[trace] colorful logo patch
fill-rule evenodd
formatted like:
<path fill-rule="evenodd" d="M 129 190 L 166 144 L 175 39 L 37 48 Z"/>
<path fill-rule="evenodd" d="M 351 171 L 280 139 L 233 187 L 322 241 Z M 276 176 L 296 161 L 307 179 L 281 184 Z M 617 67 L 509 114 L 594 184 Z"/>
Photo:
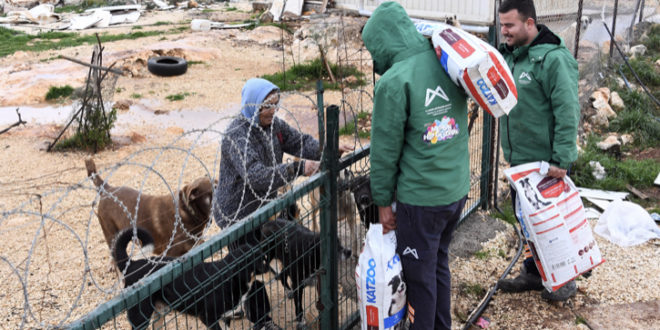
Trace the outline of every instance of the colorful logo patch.
<path fill-rule="evenodd" d="M 427 124 L 426 131 L 422 138 L 425 143 L 430 144 L 435 144 L 439 141 L 449 140 L 459 134 L 459 129 L 458 125 L 453 118 L 448 117 L 444 116 L 441 121 L 437 120 L 430 124 Z"/>

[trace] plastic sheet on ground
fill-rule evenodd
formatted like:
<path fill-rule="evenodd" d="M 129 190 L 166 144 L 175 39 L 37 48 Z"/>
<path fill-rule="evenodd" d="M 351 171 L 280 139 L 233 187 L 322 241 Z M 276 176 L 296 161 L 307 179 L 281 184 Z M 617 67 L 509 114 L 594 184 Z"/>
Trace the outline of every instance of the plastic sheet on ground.
<path fill-rule="evenodd" d="M 660 229 L 654 222 L 650 214 L 640 206 L 634 203 L 620 200 L 616 200 L 612 202 L 601 216 L 594 229 L 597 234 L 605 238 L 615 244 L 621 246 L 632 246 L 641 244 L 651 239 L 660 239 Z"/>

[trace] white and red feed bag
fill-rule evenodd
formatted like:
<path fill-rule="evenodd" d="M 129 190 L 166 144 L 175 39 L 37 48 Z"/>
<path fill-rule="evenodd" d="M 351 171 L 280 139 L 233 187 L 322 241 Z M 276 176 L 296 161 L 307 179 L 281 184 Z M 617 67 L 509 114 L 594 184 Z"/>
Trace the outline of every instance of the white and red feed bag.
<path fill-rule="evenodd" d="M 588 221 L 585 212 L 578 190 L 570 178 L 566 176 L 560 179 L 547 176 L 540 174 L 541 162 L 533 162 L 513 167 L 504 171 L 507 178 L 516 191 L 517 195 L 516 213 L 521 222 L 521 227 L 542 278 L 543 285 L 549 291 L 555 291 L 581 274 L 590 270 L 604 262 Z"/>
<path fill-rule="evenodd" d="M 382 224 L 372 224 L 367 233 L 365 242 L 357 264 L 355 273 L 362 330 L 383 329 L 403 329 L 407 309 L 406 288 L 400 257 L 396 252 L 396 237 L 394 231 L 383 234 Z"/>
<path fill-rule="evenodd" d="M 457 85 L 462 87 L 479 106 L 496 118 L 506 115 L 517 103 L 517 91 L 512 74 L 505 60 L 497 50 L 486 42 L 459 28 L 440 23 L 435 23 L 431 39 L 437 56 L 443 68 Z"/>

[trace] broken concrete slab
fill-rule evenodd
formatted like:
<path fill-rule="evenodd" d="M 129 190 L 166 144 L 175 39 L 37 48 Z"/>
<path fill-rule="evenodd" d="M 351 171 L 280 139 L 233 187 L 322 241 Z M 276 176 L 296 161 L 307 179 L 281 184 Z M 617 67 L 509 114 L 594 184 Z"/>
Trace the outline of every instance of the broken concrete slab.
<path fill-rule="evenodd" d="M 132 23 L 137 22 L 140 16 L 141 5 L 122 5 L 118 6 L 114 6 L 100 7 L 86 10 L 85 12 L 105 11 L 110 13 L 112 17 L 109 23 L 111 25 L 121 24 L 126 23 Z"/>
<path fill-rule="evenodd" d="M 284 0 L 274 0 L 270 8 L 269 13 L 272 18 L 272 21 L 279 22 L 284 8 Z"/>
<path fill-rule="evenodd" d="M 584 198 L 588 197 L 607 200 L 611 201 L 614 200 L 625 200 L 630 193 L 625 192 L 605 191 L 606 190 L 591 189 L 587 188 L 577 187 L 580 196 Z"/>
<path fill-rule="evenodd" d="M 585 197 L 585 199 L 594 205 L 602 211 L 604 211 L 608 208 L 611 201 L 603 199 L 599 199 L 590 197 Z"/>
<path fill-rule="evenodd" d="M 69 29 L 74 30 L 82 30 L 90 28 L 95 26 L 99 24 L 101 28 L 104 24 L 106 27 L 109 25 L 109 21 L 112 15 L 108 12 L 102 11 L 95 11 L 85 15 L 72 16 L 70 20 L 71 24 Z M 108 20 L 106 24 L 104 20 Z"/>
<path fill-rule="evenodd" d="M 6 17 L 0 18 L 0 23 L 18 24 L 31 23 L 42 25 L 53 23 L 60 20 L 60 15 L 55 13 L 54 12 L 54 6 L 50 4 L 42 4 L 32 8 L 29 10 L 23 10 L 11 11 L 7 13 Z"/>
<path fill-rule="evenodd" d="M 153 3 L 161 10 L 167 10 L 171 9 L 176 8 L 175 6 L 171 5 L 170 6 L 167 2 L 159 0 L 152 0 Z"/>
<path fill-rule="evenodd" d="M 284 9 L 282 14 L 282 18 L 287 19 L 292 19 L 299 18 L 301 15 L 304 2 L 303 0 L 287 0 L 285 4 Z"/>

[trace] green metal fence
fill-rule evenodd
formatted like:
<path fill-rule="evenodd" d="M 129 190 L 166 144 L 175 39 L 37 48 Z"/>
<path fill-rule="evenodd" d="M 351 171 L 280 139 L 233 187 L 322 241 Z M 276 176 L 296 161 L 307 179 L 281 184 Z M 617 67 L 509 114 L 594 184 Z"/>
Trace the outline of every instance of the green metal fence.
<path fill-rule="evenodd" d="M 136 308 L 141 302 L 151 304 L 148 299 L 154 295 L 166 301 L 166 306 L 152 306 L 157 310 L 151 317 L 151 322 L 140 326 L 155 328 L 225 328 L 228 320 L 230 328 L 253 328 L 254 324 L 272 318 L 273 323 L 283 328 L 293 328 L 300 325 L 297 319 L 295 301 L 298 295 L 303 312 L 300 318 L 308 328 L 339 329 L 353 328 L 360 322 L 354 277 L 355 267 L 365 229 L 361 220 L 366 215 L 356 211 L 352 191 L 365 182 L 357 179 L 369 176 L 369 149 L 368 144 L 340 160 L 338 156 L 339 106 L 323 107 L 323 91 L 320 87 L 318 94 L 319 137 L 324 147 L 321 171 L 255 212 L 246 219 L 226 229 L 174 261 L 161 261 L 159 269 L 70 325 L 73 329 L 130 328 L 125 312 Z M 487 206 L 492 174 L 493 121 L 479 109 L 471 125 L 470 150 L 471 187 L 463 218 L 478 208 Z M 262 240 L 262 244 L 243 254 L 241 258 L 228 263 L 226 247 L 238 238 L 264 225 L 295 203 L 302 211 L 292 221 Z M 241 298 L 242 314 L 236 314 L 240 308 L 224 307 L 225 315 L 219 318 L 208 311 L 233 299 L 236 293 L 219 294 L 217 287 L 250 285 L 249 293 Z M 257 265 L 246 261 L 262 260 L 283 251 L 295 252 L 297 259 L 268 263 L 277 271 L 258 275 Z M 316 214 L 320 215 L 320 235 L 306 232 L 312 239 L 305 246 L 295 246 L 293 231 L 315 226 Z M 214 263 L 217 267 L 198 278 L 194 278 L 203 263 Z M 258 281 L 248 283 L 235 275 L 243 271 L 250 272 Z M 341 258 L 342 247 L 352 248 L 353 257 L 346 259 Z M 287 271 L 294 275 L 287 279 L 273 275 Z M 192 276 L 182 291 L 178 283 Z M 200 319 L 214 319 L 204 324 Z"/>

